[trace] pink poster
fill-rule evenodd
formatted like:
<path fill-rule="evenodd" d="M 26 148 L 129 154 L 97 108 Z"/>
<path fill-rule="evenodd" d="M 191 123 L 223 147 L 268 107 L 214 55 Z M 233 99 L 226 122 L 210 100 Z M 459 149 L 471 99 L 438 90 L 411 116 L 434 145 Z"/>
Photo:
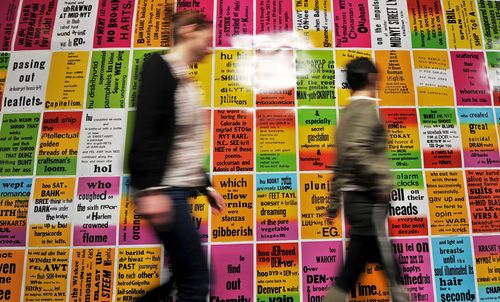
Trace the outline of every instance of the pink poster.
<path fill-rule="evenodd" d="M 76 200 L 76 211 L 74 217 L 74 228 L 73 245 L 78 246 L 91 246 L 116 245 L 116 234 L 119 215 L 120 195 L 119 197 L 120 183 L 120 177 L 81 177 L 78 181 L 78 186 Z"/>
<path fill-rule="evenodd" d="M 94 47 L 97 48 L 120 47 L 130 47 L 131 43 L 131 33 L 134 8 L 134 0 L 101 0 L 99 3 L 99 8 L 96 23 L 94 41 Z"/>
<path fill-rule="evenodd" d="M 216 278 L 212 282 L 212 286 L 210 294 L 210 301 L 216 302 L 229 301 L 243 301 L 248 302 L 253 301 L 254 287 L 254 280 L 253 276 L 254 270 L 253 264 L 254 258 L 252 244 L 237 244 L 233 245 L 212 245 L 211 252 L 211 266 L 212 270 L 211 275 Z"/>
<path fill-rule="evenodd" d="M 371 46 L 370 24 L 369 9 L 367 0 L 353 0 L 349 1 L 341 0 L 339 1 L 334 1 L 335 23 L 335 46 L 338 47 L 348 48 L 353 47 L 363 47 L 370 48 Z"/>
<path fill-rule="evenodd" d="M 204 16 L 206 20 L 211 21 L 212 21 L 213 17 L 214 0 L 178 0 L 176 1 L 177 5 L 177 11 L 194 10 L 199 12 Z"/>
<path fill-rule="evenodd" d="M 293 30 L 292 0 L 256 0 L 256 34 L 271 33 L 292 32 Z"/>
<path fill-rule="evenodd" d="M 33 50 L 50 49 L 52 32 L 54 26 L 57 3 L 57 0 L 24 0 L 22 5 L 15 45 L 15 50 Z"/>
<path fill-rule="evenodd" d="M 302 301 L 323 301 L 324 296 L 331 285 L 334 284 L 342 269 L 343 261 L 343 249 L 341 240 L 335 240 L 337 241 L 309 242 L 302 242 L 302 294 L 303 298 Z"/>
<path fill-rule="evenodd" d="M 233 38 L 238 36 L 253 35 L 253 1 L 247 0 L 233 1 L 235 0 L 217 0 L 217 7 L 216 32 L 216 46 L 229 47 L 236 47 L 239 45 L 234 45 Z"/>
<path fill-rule="evenodd" d="M 0 51 L 7 51 L 11 50 L 12 40 L 15 27 L 16 19 L 20 0 L 2 0 L 0 3 Z"/>
<path fill-rule="evenodd" d="M 454 76 L 455 87 L 457 102 L 457 106 L 491 106 L 491 96 L 489 88 L 488 74 L 486 69 L 485 60 L 483 52 L 457 51 L 451 51 L 450 53 Z"/>
<path fill-rule="evenodd" d="M 405 286 L 409 293 L 412 301 L 432 302 L 434 301 L 433 290 L 434 283 L 433 282 L 430 258 L 429 241 L 425 238 L 419 239 L 404 239 L 392 240 L 393 250 L 397 261 L 401 269 L 401 276 L 402 284 Z"/>

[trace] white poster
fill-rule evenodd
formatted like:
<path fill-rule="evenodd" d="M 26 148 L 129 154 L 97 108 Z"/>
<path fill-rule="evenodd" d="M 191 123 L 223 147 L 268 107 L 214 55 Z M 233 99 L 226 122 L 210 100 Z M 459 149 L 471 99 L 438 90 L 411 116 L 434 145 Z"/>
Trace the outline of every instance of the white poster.
<path fill-rule="evenodd" d="M 78 175 L 84 176 L 95 175 L 121 175 L 123 172 L 123 158 L 126 124 L 126 110 L 118 109 L 106 110 L 86 110 L 82 118 L 82 124 L 79 149 L 80 156 L 78 166 Z"/>
<path fill-rule="evenodd" d="M 84 50 L 92 48 L 93 38 L 98 6 L 98 0 L 59 0 L 51 46 L 52 50 L 70 50 L 82 49 Z"/>
<path fill-rule="evenodd" d="M 47 85 L 47 81 L 50 68 L 51 52 L 45 51 L 31 51 L 27 52 L 12 52 L 10 59 L 8 73 L 1 107 L 3 112 L 41 112 L 43 108 L 45 93 Z"/>
<path fill-rule="evenodd" d="M 374 49 L 411 49 L 411 44 L 409 26 L 408 22 L 409 19 L 406 1 L 390 0 L 373 0 L 369 6 L 370 10 L 371 31 L 372 45 Z"/>

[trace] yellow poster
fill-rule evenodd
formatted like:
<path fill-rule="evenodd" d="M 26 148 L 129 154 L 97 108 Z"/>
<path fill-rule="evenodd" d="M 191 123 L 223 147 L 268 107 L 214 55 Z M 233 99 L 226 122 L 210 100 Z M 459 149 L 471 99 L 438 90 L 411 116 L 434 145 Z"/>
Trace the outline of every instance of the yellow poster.
<path fill-rule="evenodd" d="M 448 40 L 450 49 L 482 49 L 482 41 L 480 28 L 476 6 L 476 1 L 462 0 L 443 0 L 443 5 L 447 27 Z"/>
<path fill-rule="evenodd" d="M 26 272 L 25 276 L 24 297 L 25 302 L 34 301 L 52 301 L 54 302 L 67 300 L 66 291 L 68 276 L 69 254 L 69 249 L 29 249 L 28 254 Z"/>
<path fill-rule="evenodd" d="M 335 79 L 337 90 L 338 103 L 340 107 L 348 106 L 351 93 L 350 88 L 347 82 L 346 77 L 346 65 L 352 60 L 356 58 L 360 58 L 364 57 L 372 59 L 372 50 L 336 50 L 336 62 Z"/>
<path fill-rule="evenodd" d="M 419 106 L 454 106 L 454 96 L 452 72 L 447 51 L 429 50 L 413 50 L 414 72 L 414 76 Z"/>
<path fill-rule="evenodd" d="M 212 215 L 212 242 L 247 241 L 252 241 L 254 232 L 253 227 L 254 223 L 253 214 L 253 175 L 245 174 L 239 174 L 237 175 L 214 175 L 212 182 L 219 193 L 224 197 L 227 209 L 220 215 Z"/>
<path fill-rule="evenodd" d="M 300 174 L 300 191 L 301 231 L 302 239 L 329 239 L 342 237 L 342 222 L 340 213 L 334 220 L 327 219 L 326 214 L 327 207 L 329 206 L 329 193 L 332 188 L 331 185 L 332 174 L 328 173 L 316 173 L 312 174 Z"/>
<path fill-rule="evenodd" d="M 215 67 L 214 90 L 214 107 L 253 107 L 253 73 L 251 69 L 253 53 L 247 50 L 217 50 L 215 53 Z"/>
<path fill-rule="evenodd" d="M 210 207 L 207 197 L 204 195 L 198 195 L 200 196 L 193 197 L 188 199 L 189 206 L 191 210 L 192 220 L 195 227 L 199 235 L 202 242 L 207 242 L 209 237 L 208 224 L 208 219 Z"/>
<path fill-rule="evenodd" d="M 4 99 L 3 98 L 3 93 L 6 79 L 7 75 L 8 63 L 9 63 L 10 53 L 0 53 L 0 100 Z M 1 110 L 1 105 L 0 108 Z"/>
<path fill-rule="evenodd" d="M 135 24 L 134 47 L 138 48 L 145 47 L 168 47 L 172 46 L 172 24 L 174 9 L 174 0 L 138 0 L 136 18 Z"/>
<path fill-rule="evenodd" d="M 69 246 L 71 242 L 71 230 L 72 208 L 75 178 L 37 178 L 35 184 L 35 189 L 33 199 L 30 203 L 30 213 L 29 242 L 29 247 L 60 246 Z"/>
<path fill-rule="evenodd" d="M 380 80 L 379 97 L 381 100 L 379 104 L 381 106 L 415 106 L 415 97 L 411 62 L 410 51 L 398 50 L 381 50 L 379 51 L 375 51 L 376 62 L 378 67 L 381 79 Z"/>
<path fill-rule="evenodd" d="M 212 85 L 211 81 L 212 75 L 212 55 L 209 55 L 204 58 L 204 60 L 198 63 L 191 65 L 190 75 L 195 79 L 200 86 L 201 90 L 203 94 L 203 107 L 211 107 L 211 93 Z"/>
<path fill-rule="evenodd" d="M 467 207 L 465 199 L 465 195 L 462 170 L 434 170 L 432 171 L 426 171 L 426 178 L 428 198 L 429 210 L 431 222 L 431 235 L 460 234 L 469 234 L 469 223 Z"/>
<path fill-rule="evenodd" d="M 84 96 L 85 90 L 86 73 L 88 65 L 89 56 L 89 52 L 53 52 L 47 88 L 45 104 L 45 109 L 50 110 L 73 109 L 79 109 L 83 108 Z"/>
<path fill-rule="evenodd" d="M 333 44 L 333 36 L 332 38 L 333 27 L 332 23 L 333 15 L 331 9 L 331 0 L 317 0 L 315 1 L 295 1 L 296 27 L 297 32 L 307 47 L 322 48 L 331 48 Z"/>
<path fill-rule="evenodd" d="M 160 285 L 161 257 L 161 247 L 155 248 L 120 248 L 118 252 L 118 263 L 117 290 L 116 301 L 132 301 L 136 298 L 144 295 L 149 290 Z"/>

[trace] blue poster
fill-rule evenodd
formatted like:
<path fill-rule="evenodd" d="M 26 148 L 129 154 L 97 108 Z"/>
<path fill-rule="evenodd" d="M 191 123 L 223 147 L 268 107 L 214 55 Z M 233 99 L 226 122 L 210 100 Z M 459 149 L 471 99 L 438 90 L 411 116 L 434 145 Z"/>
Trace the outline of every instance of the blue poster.
<path fill-rule="evenodd" d="M 470 237 L 441 237 L 441 238 L 432 238 L 434 267 L 434 272 L 436 287 L 436 301 L 476 301 L 476 297 L 474 273 L 474 269 L 472 259 Z"/>

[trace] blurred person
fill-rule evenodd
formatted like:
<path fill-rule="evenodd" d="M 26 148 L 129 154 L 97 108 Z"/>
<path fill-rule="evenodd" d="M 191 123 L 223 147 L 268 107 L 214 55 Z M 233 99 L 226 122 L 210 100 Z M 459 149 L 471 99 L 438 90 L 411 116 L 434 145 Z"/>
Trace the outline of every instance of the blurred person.
<path fill-rule="evenodd" d="M 166 55 L 155 53 L 144 63 L 142 71 L 142 80 L 138 95 L 135 124 L 129 160 L 130 180 L 137 211 L 148 221 L 165 247 L 166 253 L 171 259 L 173 273 L 170 281 L 148 292 L 137 301 L 165 301 L 175 283 L 177 291 L 177 301 L 205 301 L 209 288 L 209 270 L 206 257 L 203 251 L 198 234 L 193 224 L 187 197 L 206 194 L 213 211 L 216 215 L 225 209 L 224 198 L 210 186 L 210 182 L 203 168 L 204 158 L 204 137 L 207 124 L 201 109 L 201 98 L 199 86 L 189 77 L 189 65 L 202 61 L 205 56 L 211 52 L 212 28 L 199 13 L 192 11 L 184 11 L 174 14 L 173 31 L 174 45 Z"/>
<path fill-rule="evenodd" d="M 344 302 L 349 291 L 353 289 L 360 275 L 364 270 L 367 263 L 381 263 L 389 283 L 392 301 L 399 302 L 410 301 L 408 293 L 401 283 L 401 273 L 392 251 L 392 246 L 386 234 L 385 226 L 390 200 L 390 195 L 393 185 L 393 178 L 386 153 L 387 141 L 386 131 L 378 116 L 376 102 L 376 96 L 378 77 L 378 72 L 376 67 L 369 59 L 361 58 L 351 61 L 347 66 L 347 82 L 352 92 L 350 103 L 346 108 L 337 128 L 336 135 L 336 147 L 337 155 L 332 186 L 330 206 L 327 213 L 328 218 L 334 218 L 339 210 L 342 203 L 347 218 L 351 226 L 350 233 L 350 241 L 347 252 L 346 261 L 337 282 L 328 292 L 325 299 L 328 302 Z"/>

